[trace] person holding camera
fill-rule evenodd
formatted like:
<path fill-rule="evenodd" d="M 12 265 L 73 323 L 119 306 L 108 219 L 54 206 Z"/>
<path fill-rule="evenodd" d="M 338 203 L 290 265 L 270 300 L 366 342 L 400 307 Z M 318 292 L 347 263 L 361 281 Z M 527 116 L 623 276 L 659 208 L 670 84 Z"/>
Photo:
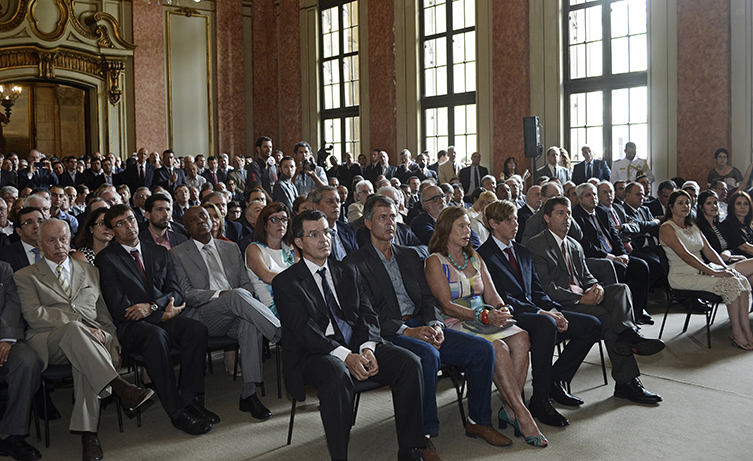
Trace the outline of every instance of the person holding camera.
<path fill-rule="evenodd" d="M 316 188 L 328 185 L 328 182 L 325 170 L 320 166 L 316 165 L 312 157 L 310 145 L 304 141 L 300 141 L 294 147 L 293 157 L 296 162 L 296 173 L 292 181 L 296 187 L 299 195 L 306 195 Z"/>

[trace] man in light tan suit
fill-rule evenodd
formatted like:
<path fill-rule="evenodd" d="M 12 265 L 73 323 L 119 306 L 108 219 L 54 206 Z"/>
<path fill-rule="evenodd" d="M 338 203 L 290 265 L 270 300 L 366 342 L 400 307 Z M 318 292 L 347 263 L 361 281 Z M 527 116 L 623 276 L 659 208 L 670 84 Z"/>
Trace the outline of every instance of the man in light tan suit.
<path fill-rule="evenodd" d="M 439 164 L 438 171 L 438 179 L 439 183 L 437 185 L 445 183 L 450 183 L 450 181 L 453 177 L 457 177 L 457 170 L 455 162 L 456 155 L 454 146 L 449 146 L 446 155 L 447 160 L 444 162 Z"/>
<path fill-rule="evenodd" d="M 104 457 L 96 434 L 99 418 L 99 398 L 109 396 L 112 390 L 119 396 L 126 408 L 133 409 L 150 398 L 154 391 L 141 389 L 120 378 L 116 370 L 120 365 L 120 348 L 115 329 L 100 290 L 98 270 L 91 265 L 74 260 L 68 256 L 70 249 L 70 229 L 66 222 L 54 219 L 43 222 L 39 229 L 38 238 L 44 257 L 37 263 L 19 270 L 14 276 L 21 304 L 22 314 L 29 326 L 26 338 L 42 360 L 45 368 L 49 365 L 72 364 L 75 401 L 69 429 L 82 432 L 83 461 L 98 461 Z"/>

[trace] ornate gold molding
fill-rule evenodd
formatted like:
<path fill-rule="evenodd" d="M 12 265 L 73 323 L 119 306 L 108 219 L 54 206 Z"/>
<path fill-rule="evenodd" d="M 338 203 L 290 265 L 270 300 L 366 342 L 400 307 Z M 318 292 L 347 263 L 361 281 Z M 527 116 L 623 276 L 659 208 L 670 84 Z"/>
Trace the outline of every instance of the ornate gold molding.
<path fill-rule="evenodd" d="M 122 91 L 120 75 L 125 68 L 125 57 L 106 57 L 78 50 L 74 50 L 60 47 L 48 50 L 33 46 L 21 46 L 0 49 L 0 68 L 4 69 L 25 68 L 37 68 L 39 78 L 46 79 L 54 79 L 56 69 L 65 70 L 88 75 L 107 82 L 110 102 L 114 105 L 118 104 L 122 95 Z"/>
<path fill-rule="evenodd" d="M 199 16 L 202 14 L 199 10 L 187 7 L 180 7 L 175 10 L 175 13 L 185 15 L 186 17 Z"/>
<path fill-rule="evenodd" d="M 27 16 L 27 11 L 31 0 L 19 0 L 19 2 L 16 11 L 12 17 L 7 21 L 0 24 L 0 32 L 4 32 L 12 30 L 19 26 Z"/>

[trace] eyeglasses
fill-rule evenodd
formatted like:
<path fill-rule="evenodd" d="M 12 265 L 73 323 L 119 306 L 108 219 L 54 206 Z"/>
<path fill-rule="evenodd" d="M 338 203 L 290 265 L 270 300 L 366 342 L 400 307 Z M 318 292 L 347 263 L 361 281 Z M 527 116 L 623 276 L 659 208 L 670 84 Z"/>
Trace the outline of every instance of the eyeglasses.
<path fill-rule="evenodd" d="M 280 218 L 274 217 L 270 218 L 269 219 L 269 220 L 271 223 L 276 225 L 277 224 L 281 222 L 284 224 L 286 224 L 289 222 L 289 218 L 287 217 Z"/>
<path fill-rule="evenodd" d="M 114 227 L 120 228 L 127 224 L 131 224 L 135 222 L 136 220 L 135 216 L 131 216 L 114 224 Z"/>
<path fill-rule="evenodd" d="M 314 231 L 307 233 L 309 234 L 304 235 L 305 238 L 308 238 L 316 240 L 323 236 L 330 238 L 332 238 L 333 234 L 333 230 L 331 229 L 326 229 L 328 230 L 320 231 Z"/>
<path fill-rule="evenodd" d="M 29 219 L 20 224 L 23 226 L 27 226 L 35 224 L 40 225 L 44 222 L 44 219 L 32 220 L 34 219 Z"/>
<path fill-rule="evenodd" d="M 444 201 L 445 200 L 447 196 L 444 194 L 440 194 L 426 200 L 424 200 L 424 203 L 432 202 L 437 203 L 441 200 L 442 201 Z"/>

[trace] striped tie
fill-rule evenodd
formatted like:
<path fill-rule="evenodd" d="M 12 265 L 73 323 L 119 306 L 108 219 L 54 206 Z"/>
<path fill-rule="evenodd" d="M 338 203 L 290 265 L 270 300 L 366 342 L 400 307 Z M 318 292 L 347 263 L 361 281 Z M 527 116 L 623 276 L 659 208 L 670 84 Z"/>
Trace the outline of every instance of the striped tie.
<path fill-rule="evenodd" d="M 65 293 L 67 297 L 71 297 L 71 289 L 69 284 L 64 274 L 62 265 L 58 265 L 56 269 L 57 274 L 57 278 L 59 282 L 61 287 Z"/>

